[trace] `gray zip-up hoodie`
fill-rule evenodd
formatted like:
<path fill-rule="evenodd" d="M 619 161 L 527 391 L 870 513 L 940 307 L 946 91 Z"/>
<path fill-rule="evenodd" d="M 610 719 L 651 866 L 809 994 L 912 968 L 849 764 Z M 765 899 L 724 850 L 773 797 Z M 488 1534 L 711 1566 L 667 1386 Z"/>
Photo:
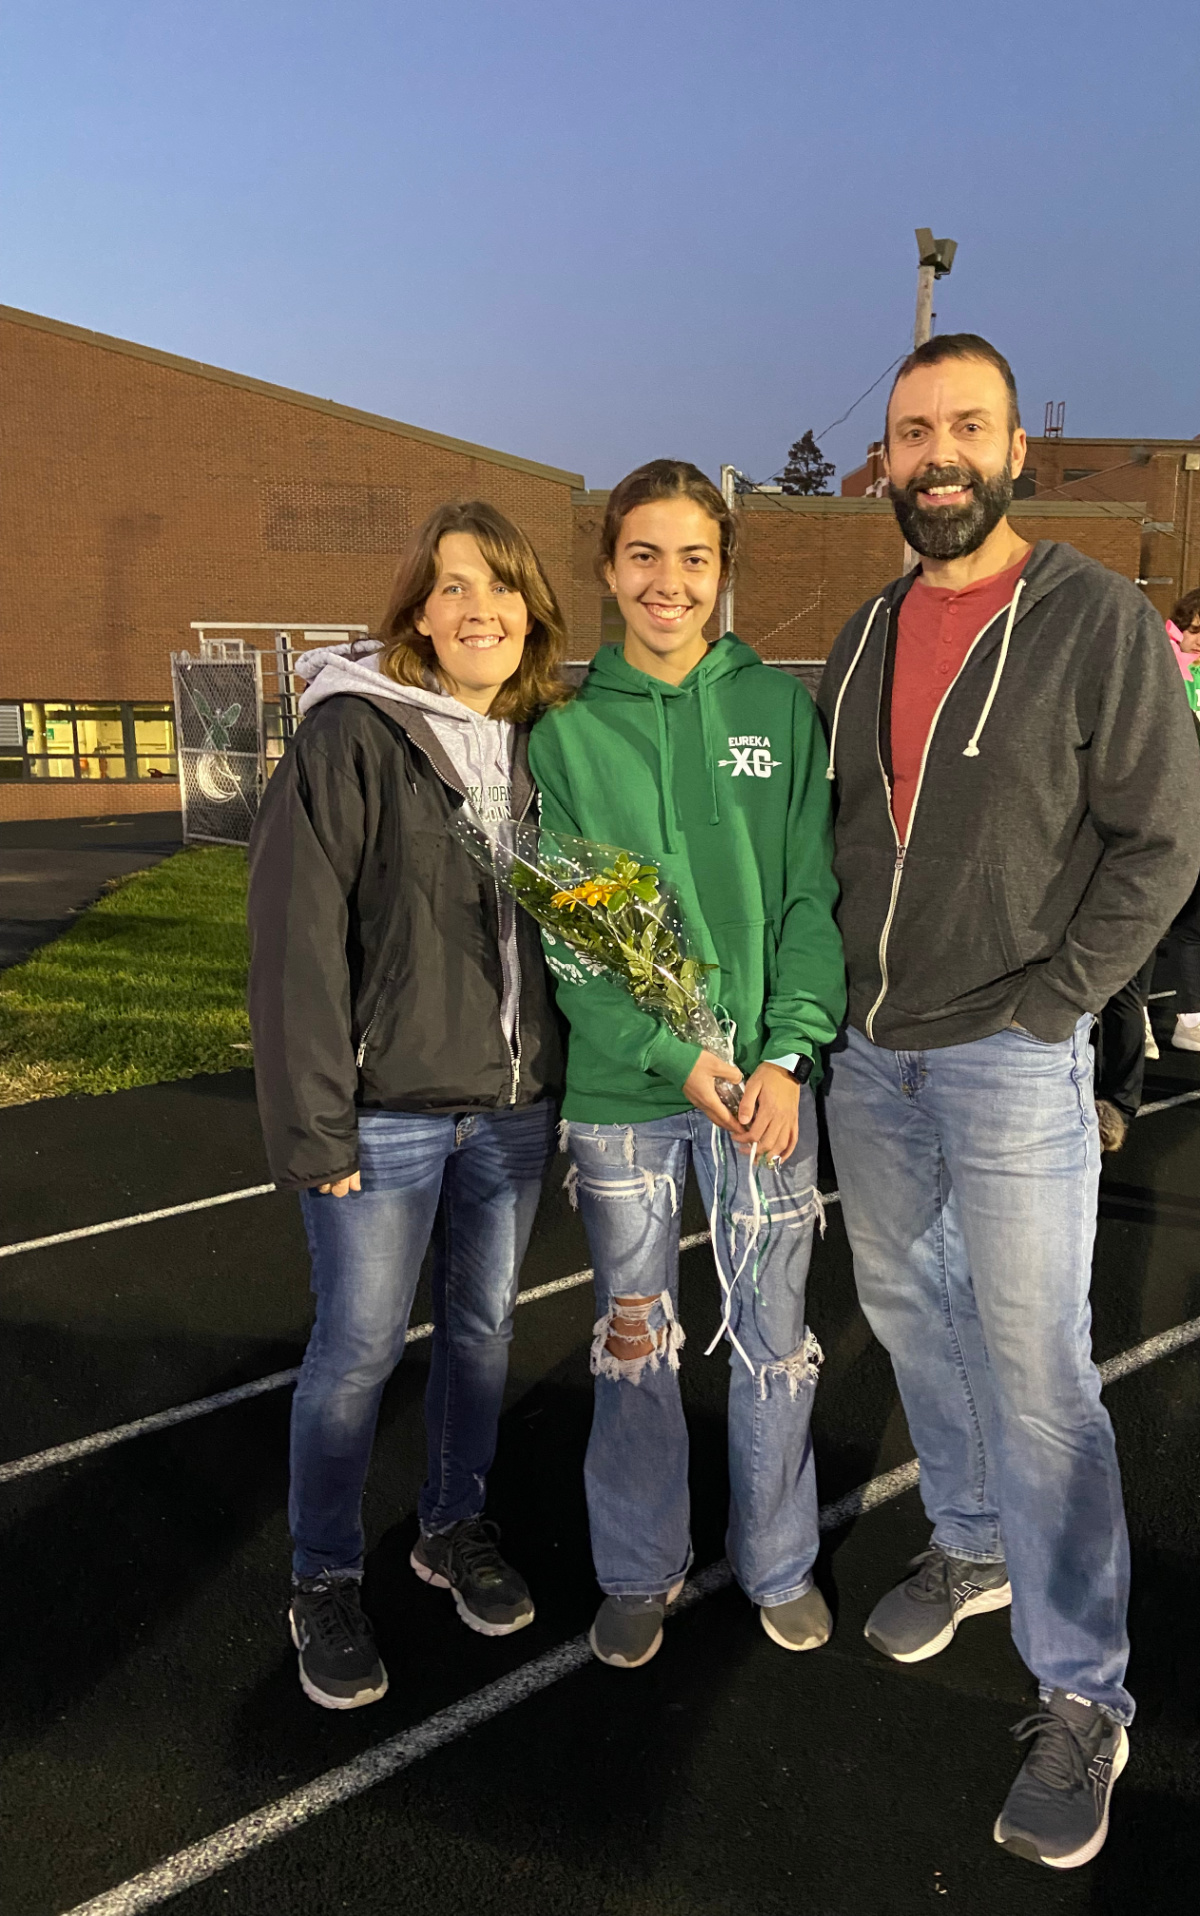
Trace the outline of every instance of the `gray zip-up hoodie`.
<path fill-rule="evenodd" d="M 1134 585 L 1064 543 L 1038 542 L 1007 607 L 982 629 L 939 705 L 926 748 L 905 845 L 900 844 L 891 813 L 890 697 L 897 611 L 913 576 L 895 581 L 849 620 L 830 653 L 817 698 L 832 742 L 830 775 L 836 782 L 835 871 L 842 891 L 838 919 L 847 954 L 850 1022 L 874 1042 L 895 1049 L 937 1048 L 989 1036 L 1015 1021 L 1047 1043 L 1068 1037 L 1081 1013 L 1097 1010 L 1136 973 L 1190 892 L 1200 864 L 1200 751 L 1180 676 L 1156 610 Z"/>
<path fill-rule="evenodd" d="M 485 828 L 511 817 L 514 734 L 512 724 L 476 713 L 443 691 L 398 684 L 379 670 L 380 643 L 369 640 L 346 645 L 316 648 L 299 656 L 294 669 L 308 684 L 299 702 L 302 716 L 326 699 L 347 693 L 390 701 L 406 711 L 421 713 L 457 776 L 458 784 L 478 823 Z M 521 982 L 514 902 L 506 892 L 499 895 L 500 952 L 503 977 L 501 1021 L 510 1045 L 516 1046 Z"/>

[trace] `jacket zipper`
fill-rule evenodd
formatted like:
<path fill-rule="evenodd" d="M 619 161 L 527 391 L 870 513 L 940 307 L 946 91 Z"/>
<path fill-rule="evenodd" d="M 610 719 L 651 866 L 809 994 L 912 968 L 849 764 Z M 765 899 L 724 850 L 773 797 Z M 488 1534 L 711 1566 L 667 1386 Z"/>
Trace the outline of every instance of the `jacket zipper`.
<path fill-rule="evenodd" d="M 1007 604 L 980 629 L 936 708 L 924 746 L 908 822 L 908 840 L 901 842 L 894 816 L 892 790 L 883 764 L 879 741 L 882 716 L 883 677 L 881 672 L 876 728 L 876 754 L 895 843 L 896 853 L 888 911 L 881 932 L 878 949 L 881 983 L 880 991 L 866 1019 L 865 1031 L 869 1041 L 874 1042 L 874 1020 L 888 992 L 887 946 L 896 911 L 908 844 L 915 820 L 929 754 L 936 728 L 945 705 L 983 636 L 1008 609 Z"/>
<path fill-rule="evenodd" d="M 356 1056 L 356 1065 L 359 1070 L 363 1068 L 369 1036 L 377 1015 L 375 1014 L 364 1029 L 361 1037 Z"/>

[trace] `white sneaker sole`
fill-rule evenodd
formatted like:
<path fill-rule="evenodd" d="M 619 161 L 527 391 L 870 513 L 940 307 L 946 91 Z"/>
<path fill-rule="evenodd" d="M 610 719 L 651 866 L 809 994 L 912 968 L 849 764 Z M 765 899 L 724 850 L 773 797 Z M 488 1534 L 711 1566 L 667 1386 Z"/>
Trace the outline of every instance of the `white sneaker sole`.
<path fill-rule="evenodd" d="M 304 1668 L 303 1655 L 293 1615 L 289 1609 L 289 1624 L 292 1640 L 298 1654 L 299 1664 L 299 1679 L 304 1694 L 317 1705 L 328 1710 L 343 1711 L 358 1709 L 381 1699 L 388 1691 L 389 1681 L 385 1669 L 381 1685 L 356 1692 L 353 1697 L 337 1697 L 321 1690 L 313 1684 Z"/>
<path fill-rule="evenodd" d="M 621 1669 L 634 1669 L 642 1667 L 653 1658 L 661 1647 L 663 1639 L 663 1631 L 661 1625 L 654 1640 L 641 1657 L 628 1659 L 618 1655 L 606 1655 L 598 1648 L 594 1622 L 589 1631 L 589 1644 L 596 1658 L 609 1667 Z M 683 1589 L 686 1579 L 680 1579 L 666 1594 L 667 1614 Z"/>
<path fill-rule="evenodd" d="M 892 1660 L 904 1664 L 913 1664 L 933 1657 L 949 1646 L 959 1625 L 968 1618 L 1009 1607 L 1012 1600 L 1011 1585 L 1007 1582 L 994 1590 L 982 1592 L 962 1605 L 952 1618 L 951 1622 L 935 1637 L 914 1651 L 899 1653 L 886 1648 L 870 1633 L 869 1626 L 864 1628 L 864 1635 L 873 1647 Z"/>
<path fill-rule="evenodd" d="M 771 1622 L 766 1608 L 760 1606 L 759 1614 L 762 1627 L 771 1640 L 787 1651 L 796 1652 L 810 1651 L 823 1646 L 829 1641 L 832 1634 L 832 1625 L 819 1635 L 814 1635 L 803 1642 L 797 1642 L 784 1637 Z"/>
<path fill-rule="evenodd" d="M 1186 1052 L 1200 1053 L 1200 1035 L 1195 1038 L 1183 1038 L 1177 1035 L 1171 1038 L 1171 1047 Z"/>
<path fill-rule="evenodd" d="M 994 1840 L 1013 1854 L 1050 1868 L 1064 1870 L 1079 1867 L 1091 1861 L 1103 1847 L 1108 1834 L 1110 1810 L 1113 1790 L 1128 1761 L 1129 1753 L 1129 1739 L 1126 1730 L 1122 1726 L 1113 1759 L 1113 1768 L 1102 1819 L 1094 1836 L 1078 1850 L 1064 1857 L 1045 1857 L 1040 1854 L 1033 1843 L 1020 1837 L 1006 1839 L 1001 1833 L 1002 1816 L 998 1817 L 994 1826 Z"/>
<path fill-rule="evenodd" d="M 532 1605 L 528 1613 L 509 1623 L 492 1623 L 478 1617 L 468 1609 L 461 1595 L 445 1578 L 422 1563 L 414 1551 L 410 1555 L 410 1565 L 423 1582 L 436 1589 L 451 1590 L 459 1616 L 465 1624 L 479 1634 L 491 1637 L 501 1637 L 515 1633 L 533 1622 L 535 1614 Z"/>

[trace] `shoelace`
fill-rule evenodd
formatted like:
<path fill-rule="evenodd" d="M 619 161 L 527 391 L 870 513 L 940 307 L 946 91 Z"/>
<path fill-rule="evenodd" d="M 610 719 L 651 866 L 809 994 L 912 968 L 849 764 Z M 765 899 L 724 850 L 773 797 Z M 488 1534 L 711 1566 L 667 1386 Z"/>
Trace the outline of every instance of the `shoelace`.
<path fill-rule="evenodd" d="M 1064 1717 L 1046 1710 L 1038 1710 L 1012 1727 L 1012 1734 L 1017 1741 L 1038 1738 L 1026 1764 L 1027 1771 L 1050 1788 L 1061 1791 L 1087 1787 L 1089 1780 L 1088 1758 L 1082 1746 L 1082 1737 Z"/>
<path fill-rule="evenodd" d="M 463 1581 L 469 1578 L 480 1584 L 496 1584 L 503 1581 L 508 1568 L 498 1550 L 499 1528 L 495 1523 L 481 1519 L 472 1521 L 453 1537 L 450 1547 L 450 1556 L 456 1572 L 461 1571 Z"/>
<path fill-rule="evenodd" d="M 919 1601 L 940 1601 L 946 1597 L 949 1587 L 949 1561 L 943 1552 L 936 1548 L 930 1548 L 913 1559 L 909 1565 L 910 1571 L 918 1573 L 910 1579 L 909 1594 Z"/>
<path fill-rule="evenodd" d="M 360 1605 L 358 1584 L 352 1579 L 339 1578 L 305 1593 L 312 1607 L 309 1614 L 312 1627 L 323 1648 L 345 1653 L 347 1649 L 358 1649 L 366 1641 L 369 1627 Z"/>

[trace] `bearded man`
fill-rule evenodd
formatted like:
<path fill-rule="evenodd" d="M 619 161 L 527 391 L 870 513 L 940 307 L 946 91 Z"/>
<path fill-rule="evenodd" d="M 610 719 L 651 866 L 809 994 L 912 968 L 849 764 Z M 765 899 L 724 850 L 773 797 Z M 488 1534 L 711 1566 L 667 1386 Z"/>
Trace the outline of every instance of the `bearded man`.
<path fill-rule="evenodd" d="M 973 334 L 933 338 L 903 362 L 889 398 L 884 455 L 895 516 L 921 564 L 862 608 L 836 639 L 820 688 L 837 791 L 836 853 L 851 1010 L 827 1079 L 828 1122 L 861 1307 L 891 1356 L 920 1467 L 931 1545 L 871 1613 L 865 1635 L 885 1656 L 912 1664 L 945 1650 L 964 1619 L 1011 1604 L 1014 1642 L 1039 1686 L 1040 1708 L 1016 1730 L 1032 1744 L 993 1829 L 1015 1854 L 1064 1870 L 1089 1861 L 1106 1840 L 1111 1786 L 1127 1761 L 1128 1547 L 1114 1440 L 1091 1351 L 1089 1292 L 1100 1157 L 1088 1040 L 1094 1013 L 1140 968 L 1196 879 L 1200 757 L 1182 682 L 1155 610 L 1135 586 L 1062 542 L 1026 543 L 1005 517 L 1026 452 L 1012 371 L 997 349 Z"/>

